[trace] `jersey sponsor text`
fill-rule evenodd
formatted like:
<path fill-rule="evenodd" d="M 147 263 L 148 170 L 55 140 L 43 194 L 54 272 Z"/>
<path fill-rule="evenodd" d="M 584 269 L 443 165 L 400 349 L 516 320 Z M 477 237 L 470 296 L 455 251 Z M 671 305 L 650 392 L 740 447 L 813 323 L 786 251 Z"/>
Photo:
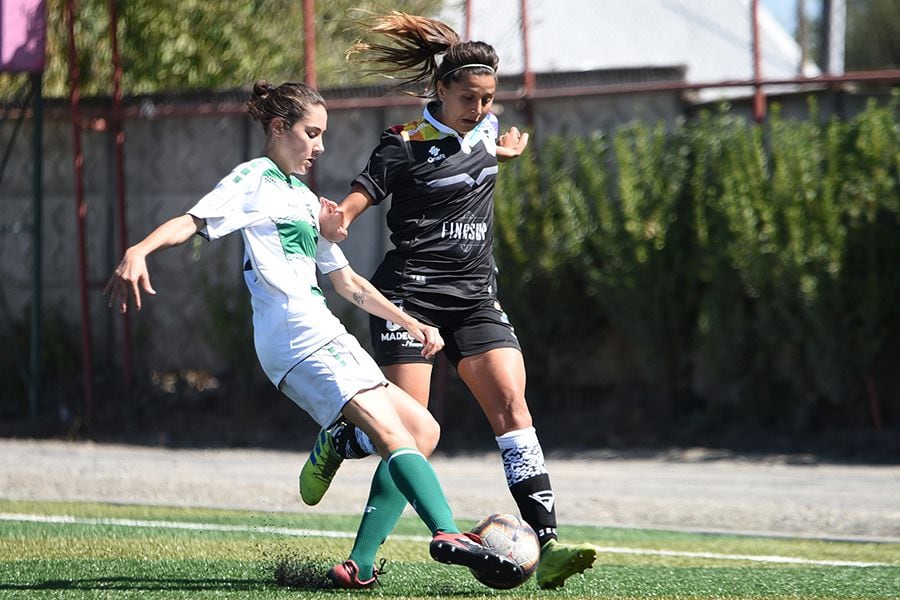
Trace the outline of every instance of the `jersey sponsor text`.
<path fill-rule="evenodd" d="M 457 239 L 464 240 L 485 241 L 488 227 L 486 223 L 448 222 L 442 223 L 441 237 L 445 239 Z"/>
<path fill-rule="evenodd" d="M 399 342 L 404 347 L 421 347 L 422 343 L 416 340 L 405 330 L 399 331 L 389 331 L 381 333 L 380 337 L 382 342 Z"/>

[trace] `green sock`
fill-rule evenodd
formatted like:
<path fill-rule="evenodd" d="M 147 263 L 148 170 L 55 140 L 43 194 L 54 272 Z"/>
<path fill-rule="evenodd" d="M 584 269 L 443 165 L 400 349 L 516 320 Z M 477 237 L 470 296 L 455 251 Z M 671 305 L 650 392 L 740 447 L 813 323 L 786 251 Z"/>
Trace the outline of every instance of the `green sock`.
<path fill-rule="evenodd" d="M 377 551 L 395 526 L 407 503 L 406 497 L 399 491 L 392 478 L 386 462 L 381 460 L 372 478 L 369 498 L 358 528 L 352 551 L 349 558 L 355 561 L 360 570 L 359 577 L 363 580 L 371 578 Z"/>
<path fill-rule="evenodd" d="M 433 535 L 439 531 L 458 533 L 459 531 L 453 519 L 452 512 L 448 504 L 442 488 L 430 463 L 418 450 L 410 448 L 401 448 L 392 453 L 386 460 L 393 482 L 410 503 Z"/>

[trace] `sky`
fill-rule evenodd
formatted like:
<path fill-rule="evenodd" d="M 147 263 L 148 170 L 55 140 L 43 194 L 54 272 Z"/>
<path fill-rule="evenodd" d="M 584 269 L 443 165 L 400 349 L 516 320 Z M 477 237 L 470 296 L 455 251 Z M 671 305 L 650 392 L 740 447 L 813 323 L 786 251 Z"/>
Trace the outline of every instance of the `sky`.
<path fill-rule="evenodd" d="M 785 28 L 789 34 L 794 35 L 796 31 L 797 21 L 797 0 L 762 0 L 762 3 Z M 821 11 L 821 0 L 804 0 L 804 9 L 808 18 L 815 16 Z"/>

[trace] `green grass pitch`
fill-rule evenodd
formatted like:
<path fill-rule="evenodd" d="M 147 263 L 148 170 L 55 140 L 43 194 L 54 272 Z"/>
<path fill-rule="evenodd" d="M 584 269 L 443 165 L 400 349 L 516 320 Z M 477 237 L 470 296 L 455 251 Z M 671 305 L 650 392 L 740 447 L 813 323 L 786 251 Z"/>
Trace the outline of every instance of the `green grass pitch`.
<path fill-rule="evenodd" d="M 145 507 L 103 504 L 0 501 L 0 598 L 140 598 L 319 599 L 355 596 L 395 598 L 540 598 L 694 600 L 731 599 L 900 599 L 900 544 L 832 542 L 818 540 L 680 533 L 648 530 L 563 526 L 560 533 L 565 540 L 590 541 L 603 549 L 594 568 L 569 580 L 561 590 L 540 591 L 532 578 L 515 590 L 497 591 L 482 586 L 464 569 L 435 563 L 427 556 L 427 532 L 418 520 L 405 517 L 380 554 L 387 562 L 381 586 L 371 591 L 342 591 L 328 588 L 324 571 L 347 556 L 358 517 Z"/>

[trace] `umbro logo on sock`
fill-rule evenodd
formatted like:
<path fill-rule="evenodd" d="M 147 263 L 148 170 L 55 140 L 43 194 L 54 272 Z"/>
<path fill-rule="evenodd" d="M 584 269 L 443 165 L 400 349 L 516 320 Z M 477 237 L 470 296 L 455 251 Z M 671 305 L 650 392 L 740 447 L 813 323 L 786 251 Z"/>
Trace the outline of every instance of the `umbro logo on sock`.
<path fill-rule="evenodd" d="M 546 509 L 548 513 L 552 513 L 555 499 L 554 493 L 551 489 L 530 494 L 528 497 L 542 505 Z"/>

